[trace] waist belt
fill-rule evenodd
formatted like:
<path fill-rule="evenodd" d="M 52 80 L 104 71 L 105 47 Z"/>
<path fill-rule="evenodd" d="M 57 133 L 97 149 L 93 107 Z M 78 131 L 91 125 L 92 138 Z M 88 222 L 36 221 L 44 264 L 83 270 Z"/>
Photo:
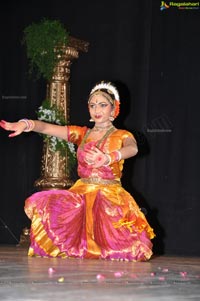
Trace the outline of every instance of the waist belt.
<path fill-rule="evenodd" d="M 102 184 L 107 185 L 118 184 L 122 185 L 121 184 L 120 180 L 114 180 L 104 179 L 96 177 L 92 177 L 88 178 L 81 178 L 80 180 L 85 183 L 90 184 Z"/>

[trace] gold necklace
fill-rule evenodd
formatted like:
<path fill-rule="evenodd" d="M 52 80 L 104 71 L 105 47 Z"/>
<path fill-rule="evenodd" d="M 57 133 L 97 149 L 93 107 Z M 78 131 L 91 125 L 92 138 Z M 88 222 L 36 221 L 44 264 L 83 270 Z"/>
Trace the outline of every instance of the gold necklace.
<path fill-rule="evenodd" d="M 100 147 L 101 143 L 106 140 L 109 135 L 115 130 L 115 127 L 112 125 L 103 136 L 98 142 L 96 145 L 98 147 Z"/>
<path fill-rule="evenodd" d="M 97 142 L 96 146 L 99 147 L 103 140 L 105 140 L 116 128 L 112 125 L 106 132 L 101 139 Z M 89 129 L 86 133 L 82 141 L 81 142 L 80 146 L 82 149 L 88 137 L 92 130 L 93 129 Z"/>
<path fill-rule="evenodd" d="M 96 126 L 95 126 L 91 129 L 94 131 L 102 131 L 112 128 L 113 126 L 114 125 L 110 124 L 104 127 Z"/>

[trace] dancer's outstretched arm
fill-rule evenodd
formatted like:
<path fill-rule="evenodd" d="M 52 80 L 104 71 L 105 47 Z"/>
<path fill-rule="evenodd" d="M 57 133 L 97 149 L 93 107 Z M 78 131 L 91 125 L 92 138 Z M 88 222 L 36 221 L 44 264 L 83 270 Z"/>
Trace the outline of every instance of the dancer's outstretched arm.
<path fill-rule="evenodd" d="M 41 121 L 37 120 L 33 120 L 23 119 L 16 122 L 9 122 L 2 120 L 0 122 L 0 126 L 6 130 L 13 132 L 8 136 L 10 137 L 14 137 L 21 134 L 23 132 L 28 132 L 33 131 L 39 133 L 57 137 L 63 139 L 67 140 L 67 127 L 65 126 L 56 125 Z"/>

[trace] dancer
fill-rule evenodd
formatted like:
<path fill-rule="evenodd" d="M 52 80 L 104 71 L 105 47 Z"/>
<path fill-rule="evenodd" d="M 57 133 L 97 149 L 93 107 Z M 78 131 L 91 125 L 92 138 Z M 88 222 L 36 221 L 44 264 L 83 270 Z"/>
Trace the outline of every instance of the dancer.
<path fill-rule="evenodd" d="M 30 246 L 28 256 L 88 258 L 135 261 L 146 261 L 152 257 L 152 246 L 151 239 L 155 236 L 153 231 L 133 197 L 123 188 L 120 181 L 122 174 L 124 160 L 136 155 L 138 151 L 136 140 L 130 131 L 122 129 L 117 129 L 113 124 L 114 119 L 118 116 L 120 103 L 119 93 L 115 85 L 109 82 L 101 82 L 96 84 L 89 94 L 88 105 L 91 120 L 94 124 L 92 128 L 71 125 L 61 126 L 37 120 L 22 119 L 17 122 L 0 121 L 1 127 L 11 132 L 8 137 L 14 137 L 24 132 L 32 131 L 57 137 L 75 143 L 77 147 L 78 172 L 79 178 L 72 187 L 67 190 L 52 190 L 36 192 L 27 198 L 25 202 L 25 212 L 31 220 Z"/>

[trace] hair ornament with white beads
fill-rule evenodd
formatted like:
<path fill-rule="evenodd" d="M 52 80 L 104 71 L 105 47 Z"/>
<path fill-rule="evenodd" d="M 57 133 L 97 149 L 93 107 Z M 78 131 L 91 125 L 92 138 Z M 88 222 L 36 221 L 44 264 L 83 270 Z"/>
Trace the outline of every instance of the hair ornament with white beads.
<path fill-rule="evenodd" d="M 110 82 L 103 82 L 102 80 L 102 82 L 94 86 L 95 87 L 91 90 L 90 95 L 94 93 L 96 91 L 104 89 L 108 91 L 108 92 L 110 95 L 109 91 L 110 92 L 114 95 L 115 100 L 120 101 L 119 93 L 118 92 L 115 86 Z"/>

